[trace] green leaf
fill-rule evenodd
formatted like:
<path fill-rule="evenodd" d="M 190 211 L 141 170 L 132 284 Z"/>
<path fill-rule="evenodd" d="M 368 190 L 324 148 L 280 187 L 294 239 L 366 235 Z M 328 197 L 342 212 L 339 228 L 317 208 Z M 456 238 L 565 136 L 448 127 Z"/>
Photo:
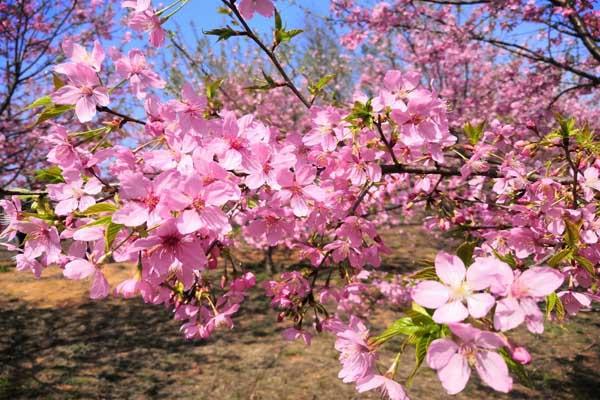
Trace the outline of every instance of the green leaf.
<path fill-rule="evenodd" d="M 458 257 L 461 259 L 466 266 L 470 265 L 472 263 L 473 255 L 474 250 L 477 245 L 477 242 L 463 242 L 458 248 L 456 252 Z"/>
<path fill-rule="evenodd" d="M 564 305 L 561 300 L 556 293 L 552 293 L 546 297 L 546 318 L 549 319 L 551 318 L 551 313 L 554 311 L 558 320 L 563 320 L 565 316 L 565 312 Z"/>
<path fill-rule="evenodd" d="M 569 261 L 572 259 L 573 253 L 573 249 L 569 248 L 565 248 L 560 251 L 552 256 L 549 260 L 548 258 L 547 264 L 552 267 L 555 268 L 563 261 Z"/>
<path fill-rule="evenodd" d="M 529 376 L 527 371 L 523 365 L 513 360 L 506 349 L 499 349 L 498 351 L 505 361 L 509 369 L 518 379 L 524 386 L 528 387 L 532 387 L 532 382 Z"/>
<path fill-rule="evenodd" d="M 53 84 L 54 88 L 55 91 L 66 85 L 66 82 L 58 75 L 54 73 L 52 75 L 53 80 Z"/>
<path fill-rule="evenodd" d="M 53 119 L 61 115 L 70 110 L 74 109 L 74 105 L 53 105 L 48 107 L 39 115 L 35 125 L 39 124 L 50 119 Z"/>
<path fill-rule="evenodd" d="M 318 82 L 313 85 L 309 85 L 308 89 L 310 94 L 315 95 L 323 90 L 327 85 L 330 82 L 334 79 L 336 75 L 334 74 L 329 74 L 320 78 Z"/>
<path fill-rule="evenodd" d="M 506 263 L 513 268 L 513 269 L 517 267 L 517 262 L 513 255 L 510 253 L 505 254 L 507 255 L 502 255 L 495 250 L 493 250 L 494 255 L 499 259 L 504 262 Z"/>
<path fill-rule="evenodd" d="M 576 255 L 573 257 L 576 262 L 588 272 L 591 276 L 595 276 L 596 274 L 595 267 L 594 263 L 585 257 L 580 255 Z"/>
<path fill-rule="evenodd" d="M 277 31 L 276 34 L 276 42 L 277 44 L 289 42 L 292 38 L 302 33 L 304 31 L 300 29 L 293 29 L 291 30 L 285 30 Z"/>
<path fill-rule="evenodd" d="M 429 314 L 425 308 L 421 306 L 414 302 L 413 302 L 411 306 L 411 310 L 417 313 L 427 317 L 430 319 L 432 319 L 431 318 Z"/>
<path fill-rule="evenodd" d="M 416 340 L 415 347 L 415 364 L 412 370 L 407 379 L 407 386 L 411 386 L 413 378 L 415 377 L 426 356 L 428 348 L 433 340 L 435 339 L 435 335 L 426 335 Z"/>
<path fill-rule="evenodd" d="M 106 212 L 114 213 L 119 208 L 117 206 L 111 203 L 107 203 L 103 202 L 104 203 L 98 203 L 91 206 L 86 209 L 82 214 L 89 216 L 89 215 L 93 215 L 101 213 Z"/>
<path fill-rule="evenodd" d="M 437 280 L 438 278 L 434 267 L 426 267 L 410 275 L 411 280 L 412 279 L 421 280 Z"/>
<path fill-rule="evenodd" d="M 546 318 L 549 319 L 553 310 L 555 309 L 557 302 L 558 298 L 557 294 L 553 292 L 554 293 L 552 293 L 546 297 Z"/>
<path fill-rule="evenodd" d="M 50 96 L 44 96 L 37 99 L 30 104 L 25 108 L 25 110 L 29 110 L 35 108 L 44 106 L 45 107 L 49 106 L 53 104 Z"/>
<path fill-rule="evenodd" d="M 470 121 L 464 125 L 463 129 L 467 137 L 472 145 L 476 145 L 480 141 L 483 136 L 484 132 L 485 122 L 482 122 L 476 125 L 472 125 Z"/>
<path fill-rule="evenodd" d="M 299 29 L 286 30 L 284 28 L 281 16 L 275 8 L 274 25 L 275 23 L 274 30 L 274 39 L 273 50 L 281 43 L 289 42 L 292 38 L 303 32 L 303 30 Z"/>
<path fill-rule="evenodd" d="M 265 80 L 262 82 L 260 82 L 256 85 L 251 86 L 243 88 L 246 90 L 269 90 L 278 87 L 285 86 L 285 84 L 279 84 L 269 75 L 268 75 L 263 69 L 262 74 Z"/>
<path fill-rule="evenodd" d="M 120 224 L 116 224 L 111 221 L 107 226 L 105 232 L 105 250 L 107 253 L 110 249 L 117 235 L 124 226 L 124 225 Z"/>
<path fill-rule="evenodd" d="M 50 183 L 64 183 L 65 181 L 62 175 L 62 170 L 57 166 L 51 166 L 51 167 L 44 169 L 39 170 L 35 172 L 35 180 L 39 182 Z"/>
<path fill-rule="evenodd" d="M 565 239 L 569 247 L 573 248 L 577 248 L 579 241 L 579 233 L 582 223 L 574 223 L 569 220 L 565 220 L 566 230 L 565 235 Z"/>
<path fill-rule="evenodd" d="M 283 26 L 281 16 L 277 9 L 275 9 L 274 18 L 275 27 L 275 31 L 279 31 L 282 30 Z"/>
<path fill-rule="evenodd" d="M 381 334 L 374 338 L 374 342 L 377 344 L 381 344 L 387 341 L 396 336 L 402 335 L 407 336 L 413 335 L 414 333 L 418 331 L 419 327 L 415 325 L 410 317 L 404 317 L 395 321 Z"/>
<path fill-rule="evenodd" d="M 80 137 L 83 139 L 90 139 L 96 136 L 97 136 L 101 135 L 111 130 L 111 128 L 107 126 L 103 127 L 85 131 L 70 133 L 69 136 L 72 137 Z"/>
<path fill-rule="evenodd" d="M 237 36 L 243 36 L 247 34 L 243 31 L 238 31 L 229 26 L 226 26 L 228 27 L 213 29 L 208 31 L 204 31 L 204 34 L 209 35 L 218 36 L 218 38 L 217 42 L 224 40 L 227 40 L 232 37 Z"/>
<path fill-rule="evenodd" d="M 224 81 L 225 80 L 221 78 L 212 81 L 208 80 L 206 81 L 205 86 L 206 95 L 209 100 L 215 98 L 219 89 L 222 85 Z"/>
<path fill-rule="evenodd" d="M 365 103 L 355 102 L 350 114 L 344 119 L 349 122 L 358 127 L 368 126 L 371 125 L 373 120 L 372 113 L 371 98 Z"/>
<path fill-rule="evenodd" d="M 108 225 L 112 223 L 112 217 L 110 216 L 104 216 L 87 224 L 80 227 L 79 229 L 84 228 L 98 226 L 104 225 Z"/>

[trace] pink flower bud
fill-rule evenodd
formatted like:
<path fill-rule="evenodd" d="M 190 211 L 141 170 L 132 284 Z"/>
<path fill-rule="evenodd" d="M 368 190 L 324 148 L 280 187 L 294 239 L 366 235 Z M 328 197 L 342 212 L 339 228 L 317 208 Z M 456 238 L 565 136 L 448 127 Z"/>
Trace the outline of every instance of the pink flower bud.
<path fill-rule="evenodd" d="M 530 363 L 531 361 L 531 356 L 529 352 L 525 348 L 521 346 L 518 346 L 511 349 L 511 357 L 512 357 L 514 361 L 518 362 L 519 364 L 526 365 Z"/>

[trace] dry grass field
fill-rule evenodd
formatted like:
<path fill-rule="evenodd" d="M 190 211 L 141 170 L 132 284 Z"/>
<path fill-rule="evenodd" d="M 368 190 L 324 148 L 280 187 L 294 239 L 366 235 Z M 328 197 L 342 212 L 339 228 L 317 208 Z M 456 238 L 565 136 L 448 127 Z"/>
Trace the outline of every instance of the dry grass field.
<path fill-rule="evenodd" d="M 359 395 L 336 378 L 339 366 L 332 336 L 323 335 L 315 339 L 311 347 L 280 340 L 279 333 L 285 327 L 277 322 L 259 288 L 254 290 L 236 320 L 234 331 L 220 333 L 208 341 L 188 342 L 179 335 L 179 324 L 171 319 L 168 311 L 160 307 L 144 305 L 140 300 L 112 300 L 94 302 L 87 298 L 88 283 L 63 280 L 59 268 L 50 268 L 39 281 L 29 274 L 16 272 L 6 260 L 0 270 L 0 399 L 274 399 L 378 399 L 376 394 Z M 600 399 L 600 316 L 595 312 L 587 312 L 561 326 L 547 326 L 547 334 L 537 337 L 518 331 L 518 339 L 530 347 L 535 362 L 528 369 L 534 385 L 530 388 L 518 385 L 510 395 L 494 394 L 472 378 L 466 390 L 455 399 Z M 385 261 L 388 268 L 406 270 L 416 267 L 413 260 L 432 256 L 441 245 L 419 231 L 412 229 L 389 236 L 388 240 L 396 249 L 394 257 Z M 409 392 L 412 398 L 425 400 L 447 398 L 433 372 L 424 367 Z M 129 276 L 131 266 L 114 264 L 110 268 L 109 281 L 115 283 Z M 398 316 L 393 311 L 383 311 L 375 317 L 375 331 Z M 406 354 L 401 374 L 407 375 L 412 366 L 412 354 Z"/>

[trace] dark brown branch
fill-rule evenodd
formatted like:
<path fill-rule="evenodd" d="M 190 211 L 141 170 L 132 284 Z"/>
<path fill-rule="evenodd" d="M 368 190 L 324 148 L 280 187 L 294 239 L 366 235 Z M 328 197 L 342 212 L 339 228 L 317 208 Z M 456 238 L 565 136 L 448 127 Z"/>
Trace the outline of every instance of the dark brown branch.
<path fill-rule="evenodd" d="M 234 14 L 244 29 L 245 35 L 247 36 L 258 45 L 261 49 L 269 58 L 285 82 L 287 87 L 289 87 L 299 100 L 303 103 L 305 107 L 309 109 L 311 108 L 311 104 L 298 89 L 290 78 L 272 50 L 268 48 L 252 30 L 238 10 L 233 1 L 223 0 L 222 1 Z"/>
<path fill-rule="evenodd" d="M 444 166 L 436 166 L 432 167 L 420 166 L 414 166 L 402 164 L 386 165 L 381 165 L 382 174 L 398 174 L 402 173 L 426 175 L 439 175 L 448 177 L 457 176 L 462 176 L 459 168 Z M 495 168 L 491 168 L 486 171 L 473 171 L 471 175 L 478 176 L 482 176 L 492 178 L 505 178 Z M 572 177 L 547 177 L 563 184 L 572 182 Z M 534 182 L 545 178 L 547 178 L 538 174 L 531 174 L 526 177 L 529 181 Z"/>
<path fill-rule="evenodd" d="M 122 125 L 127 122 L 131 122 L 136 123 L 142 125 L 146 125 L 146 122 L 134 118 L 121 113 L 104 106 L 97 106 L 96 109 L 100 112 L 105 112 L 116 116 L 122 119 L 123 121 L 121 125 Z"/>

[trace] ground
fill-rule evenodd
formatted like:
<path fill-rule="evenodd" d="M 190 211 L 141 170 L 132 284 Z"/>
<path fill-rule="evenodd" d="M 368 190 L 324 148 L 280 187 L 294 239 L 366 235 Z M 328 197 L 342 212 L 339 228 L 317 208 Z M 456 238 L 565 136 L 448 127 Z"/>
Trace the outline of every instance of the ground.
<path fill-rule="evenodd" d="M 338 353 L 332 348 L 333 338 L 327 335 L 317 337 L 310 347 L 280 340 L 279 333 L 286 325 L 276 323 L 276 317 L 257 288 L 245 305 L 232 332 L 223 332 L 206 342 L 186 342 L 179 333 L 179 324 L 172 320 L 168 311 L 160 307 L 144 305 L 140 300 L 91 301 L 87 297 L 88 282 L 63 281 L 59 268 L 48 269 L 39 281 L 27 273 L 19 273 L 5 263 L 0 272 L 0 399 L 301 399 L 378 399 L 376 394 L 358 395 L 351 386 L 335 378 L 339 370 Z M 518 384 L 510 395 L 494 393 L 480 384 L 474 373 L 466 391 L 454 398 L 461 399 L 598 399 L 600 391 L 600 314 L 588 311 L 561 326 L 547 324 L 545 335 L 535 337 L 519 330 L 515 337 L 528 346 L 534 357 L 533 365 L 528 368 L 534 387 L 528 388 Z M 409 231 L 392 241 L 397 249 L 395 256 L 386 262 L 393 268 L 415 268 L 413 260 L 434 254 L 437 242 Z M 424 367 L 409 391 L 412 399 L 448 399 L 433 372 Z M 131 266 L 113 265 L 108 279 L 114 284 L 130 276 Z M 412 367 L 413 355 L 406 353 L 400 375 L 405 377 Z M 385 312 L 377 318 L 377 325 L 396 316 L 393 312 Z"/>

